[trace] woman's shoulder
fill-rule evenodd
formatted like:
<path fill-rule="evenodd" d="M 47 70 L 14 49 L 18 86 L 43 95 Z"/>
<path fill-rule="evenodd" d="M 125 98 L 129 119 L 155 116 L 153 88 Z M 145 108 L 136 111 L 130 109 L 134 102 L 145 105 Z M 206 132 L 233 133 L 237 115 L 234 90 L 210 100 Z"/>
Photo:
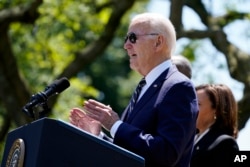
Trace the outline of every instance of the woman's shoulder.
<path fill-rule="evenodd" d="M 219 135 L 209 147 L 208 150 L 211 150 L 218 147 L 223 147 L 228 149 L 232 149 L 236 151 L 240 149 L 239 148 L 237 142 L 234 137 L 231 136 L 226 134 L 223 134 Z"/>

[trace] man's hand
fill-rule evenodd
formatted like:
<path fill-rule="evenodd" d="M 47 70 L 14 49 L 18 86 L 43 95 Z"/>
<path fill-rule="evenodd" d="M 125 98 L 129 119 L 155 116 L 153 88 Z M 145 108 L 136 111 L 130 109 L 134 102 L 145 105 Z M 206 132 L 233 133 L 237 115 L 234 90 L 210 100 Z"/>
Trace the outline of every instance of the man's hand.
<path fill-rule="evenodd" d="M 117 113 L 113 111 L 111 107 L 109 105 L 105 105 L 97 101 L 91 99 L 89 100 L 84 102 L 84 106 L 83 110 L 86 114 L 89 117 L 95 120 L 100 122 L 103 127 L 108 130 L 110 130 L 114 123 L 119 120 L 119 117 Z"/>
<path fill-rule="evenodd" d="M 100 122 L 97 121 L 87 116 L 81 109 L 77 108 L 73 108 L 70 112 L 70 123 L 76 126 L 81 129 L 86 131 L 97 136 L 100 134 L 101 130 L 101 126 Z"/>

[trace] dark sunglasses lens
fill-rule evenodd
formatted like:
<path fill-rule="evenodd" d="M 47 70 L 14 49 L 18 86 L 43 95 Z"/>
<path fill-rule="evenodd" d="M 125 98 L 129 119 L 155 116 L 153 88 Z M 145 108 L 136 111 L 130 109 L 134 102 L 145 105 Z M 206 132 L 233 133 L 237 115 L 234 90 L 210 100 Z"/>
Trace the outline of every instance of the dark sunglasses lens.
<path fill-rule="evenodd" d="M 132 44 L 136 43 L 136 41 L 137 39 L 135 34 L 133 33 L 132 33 L 128 35 L 128 37 L 131 43 L 134 43 Z"/>
<path fill-rule="evenodd" d="M 129 40 L 130 42 L 134 44 L 134 42 L 135 44 L 137 39 L 135 33 L 131 33 L 127 35 L 125 39 L 125 44 L 129 38 Z"/>

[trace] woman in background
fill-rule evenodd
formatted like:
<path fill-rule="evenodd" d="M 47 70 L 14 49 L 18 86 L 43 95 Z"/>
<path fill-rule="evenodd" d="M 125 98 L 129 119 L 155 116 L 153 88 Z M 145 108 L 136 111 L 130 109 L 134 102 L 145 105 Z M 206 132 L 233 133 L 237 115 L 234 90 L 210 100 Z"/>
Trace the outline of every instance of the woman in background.
<path fill-rule="evenodd" d="M 223 84 L 206 84 L 195 87 L 197 94 L 199 106 L 199 113 L 196 126 L 197 126 L 197 134 L 195 140 L 194 148 L 190 167 L 215 167 L 223 165 L 228 166 L 233 163 L 234 157 L 234 153 L 239 150 L 238 145 L 235 139 L 237 136 L 238 131 L 237 128 L 237 122 L 238 116 L 237 109 L 238 111 L 237 103 L 234 97 L 230 88 Z"/>

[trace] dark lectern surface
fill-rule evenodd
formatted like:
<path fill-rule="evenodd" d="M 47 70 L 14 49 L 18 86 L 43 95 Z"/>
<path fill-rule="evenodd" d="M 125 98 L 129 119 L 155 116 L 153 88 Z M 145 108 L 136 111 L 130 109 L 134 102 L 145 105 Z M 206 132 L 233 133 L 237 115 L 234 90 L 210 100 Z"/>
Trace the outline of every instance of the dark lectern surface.
<path fill-rule="evenodd" d="M 48 118 L 44 118 L 21 127 L 14 130 L 9 133 L 6 141 L 4 154 L 2 162 L 2 167 L 5 167 L 9 152 L 13 144 L 16 139 L 23 139 L 25 146 L 24 167 L 100 167 L 144 167 L 144 159 L 141 157 L 131 152 L 109 142 L 101 139 L 77 128 L 63 121 Z"/>

